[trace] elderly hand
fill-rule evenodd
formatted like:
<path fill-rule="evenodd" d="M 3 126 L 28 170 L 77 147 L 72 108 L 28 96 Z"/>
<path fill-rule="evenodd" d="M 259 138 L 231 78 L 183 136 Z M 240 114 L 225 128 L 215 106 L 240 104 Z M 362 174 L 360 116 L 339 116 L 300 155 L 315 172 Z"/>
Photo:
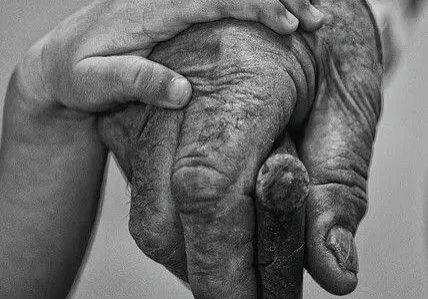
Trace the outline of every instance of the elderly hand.
<path fill-rule="evenodd" d="M 196 297 L 254 296 L 251 237 L 254 227 L 251 196 L 254 189 L 254 180 L 260 166 L 290 119 L 289 128 L 294 131 L 300 157 L 309 171 L 311 182 L 307 209 L 307 269 L 329 291 L 343 294 L 351 291 L 356 285 L 356 257 L 353 234 L 365 211 L 365 184 L 374 132 L 380 111 L 380 87 L 381 65 L 375 28 L 365 5 L 344 0 L 333 4 L 328 1 L 322 1 L 323 8 L 334 15 L 335 22 L 312 35 L 294 35 L 282 38 L 248 25 L 221 23 L 199 27 L 156 49 L 152 57 L 182 71 L 191 79 L 195 90 L 194 99 L 184 112 L 164 112 L 145 107 L 125 109 L 103 121 L 102 132 L 126 173 L 133 187 L 130 229 L 141 249 L 182 277 L 188 276 Z M 185 41 L 190 38 L 195 41 L 190 47 Z M 186 244 L 183 249 L 183 236 Z"/>
<path fill-rule="evenodd" d="M 156 48 L 151 57 L 181 72 L 189 78 L 194 88 L 193 98 L 184 111 L 166 111 L 143 105 L 132 105 L 102 119 L 100 125 L 102 135 L 116 156 L 132 186 L 132 199 L 130 217 L 130 230 L 139 247 L 148 255 L 181 277 L 188 278 L 196 298 L 252 298 L 256 296 L 253 257 L 254 208 L 253 197 L 257 173 L 287 126 L 293 133 L 299 155 L 310 176 L 306 226 L 307 269 L 322 286 L 333 293 L 342 294 L 352 291 L 356 287 L 357 258 L 353 236 L 366 208 L 366 180 L 376 125 L 380 114 L 381 76 L 382 70 L 377 32 L 369 11 L 363 1 L 342 0 L 338 1 L 322 0 L 319 5 L 332 15 L 333 22 L 310 36 L 300 32 L 284 38 L 253 24 L 223 21 L 195 27 Z"/>
<path fill-rule="evenodd" d="M 141 102 L 167 108 L 178 108 L 184 106 L 191 96 L 191 86 L 183 76 L 146 58 L 157 43 L 170 39 L 193 24 L 227 18 L 261 22 L 279 33 L 290 33 L 296 29 L 299 17 L 305 29 L 315 29 L 323 23 L 322 16 L 305 0 L 300 6 L 289 0 L 235 0 L 229 1 L 201 0 L 106 0 L 94 2 L 68 18 L 34 45 L 17 66 L 9 84 L 4 110 L 2 141 L 0 151 L 0 215 L 1 223 L 0 298 L 56 298 L 65 297 L 81 262 L 97 210 L 107 152 L 99 137 L 96 125 L 97 113 L 126 102 Z M 287 4 L 296 17 L 287 10 Z"/>

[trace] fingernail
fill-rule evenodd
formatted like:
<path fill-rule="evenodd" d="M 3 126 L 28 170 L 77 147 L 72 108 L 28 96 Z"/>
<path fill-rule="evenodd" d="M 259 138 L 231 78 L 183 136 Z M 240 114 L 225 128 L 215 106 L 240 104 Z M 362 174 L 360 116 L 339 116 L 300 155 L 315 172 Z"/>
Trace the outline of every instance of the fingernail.
<path fill-rule="evenodd" d="M 287 11 L 285 17 L 285 19 L 289 25 L 290 26 L 294 28 L 297 28 L 299 23 L 299 21 L 291 12 Z"/>
<path fill-rule="evenodd" d="M 356 249 L 356 247 L 353 236 L 351 232 L 339 226 L 336 226 L 331 229 L 327 238 L 326 245 L 334 254 L 340 267 L 345 270 L 350 271 L 356 274 L 358 273 L 358 259 Z"/>
<path fill-rule="evenodd" d="M 168 98 L 171 103 L 175 106 L 180 107 L 184 106 L 189 101 L 191 93 L 191 87 L 189 81 L 183 77 L 176 77 L 171 80 L 171 81 L 168 87 Z"/>
<path fill-rule="evenodd" d="M 312 15 L 316 21 L 319 21 L 323 19 L 324 18 L 324 14 L 314 6 L 310 6 L 310 9 L 309 10 Z"/>
<path fill-rule="evenodd" d="M 299 23 L 298 19 L 291 15 L 291 16 L 286 15 L 280 17 L 280 21 L 282 26 L 280 34 L 287 35 L 292 33 L 296 31 Z"/>

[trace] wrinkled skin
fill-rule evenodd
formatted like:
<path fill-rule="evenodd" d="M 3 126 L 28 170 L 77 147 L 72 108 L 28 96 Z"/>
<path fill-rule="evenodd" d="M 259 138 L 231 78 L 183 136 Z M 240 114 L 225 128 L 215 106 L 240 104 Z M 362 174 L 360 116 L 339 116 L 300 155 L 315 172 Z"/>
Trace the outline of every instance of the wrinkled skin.
<path fill-rule="evenodd" d="M 196 298 L 256 298 L 255 270 L 253 265 L 254 251 L 255 211 L 254 198 L 256 181 L 259 170 L 272 151 L 281 141 L 287 127 L 296 142 L 299 156 L 309 173 L 310 183 L 306 217 L 306 267 L 313 277 L 330 292 L 342 294 L 352 291 L 356 284 L 357 260 L 353 235 L 366 210 L 366 181 L 375 131 L 381 108 L 381 67 L 380 47 L 372 19 L 364 3 L 350 0 L 313 1 L 318 7 L 332 15 L 332 22 L 313 34 L 296 33 L 289 36 L 280 36 L 260 24 L 230 20 L 226 20 L 194 26 L 175 38 L 155 48 L 150 58 L 173 69 L 188 78 L 193 88 L 193 96 L 188 106 L 180 111 L 169 111 L 145 105 L 128 105 L 100 118 L 99 127 L 104 140 L 115 155 L 132 187 L 132 198 L 129 227 L 131 234 L 142 251 L 181 278 L 188 281 Z"/>

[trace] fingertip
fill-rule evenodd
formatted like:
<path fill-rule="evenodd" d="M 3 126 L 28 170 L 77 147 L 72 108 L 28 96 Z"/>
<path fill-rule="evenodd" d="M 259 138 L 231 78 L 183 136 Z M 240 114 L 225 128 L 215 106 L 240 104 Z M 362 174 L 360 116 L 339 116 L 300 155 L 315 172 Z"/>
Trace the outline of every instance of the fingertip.
<path fill-rule="evenodd" d="M 289 34 L 297 30 L 297 29 L 299 25 L 299 21 L 292 13 L 288 12 L 285 15 L 280 18 L 281 28 L 282 29 L 281 32 L 283 34 Z"/>
<path fill-rule="evenodd" d="M 167 88 L 167 104 L 168 108 L 181 108 L 187 105 L 190 99 L 192 91 L 191 85 L 189 81 L 185 78 L 181 76 L 177 76 L 172 79 L 169 84 Z"/>
<path fill-rule="evenodd" d="M 348 230 L 338 227 L 333 227 L 328 233 L 326 238 L 322 237 L 314 241 L 312 236 L 312 244 L 309 244 L 307 255 L 307 270 L 318 284 L 327 291 L 335 295 L 345 295 L 354 291 L 358 283 L 358 276 L 357 278 L 358 266 L 356 248 L 352 234 Z"/>
<path fill-rule="evenodd" d="M 304 20 L 301 21 L 301 24 L 304 30 L 310 32 L 314 31 L 320 28 L 324 23 L 326 18 L 324 13 L 322 12 L 314 6 L 310 4 L 308 12 L 308 17 Z"/>
<path fill-rule="evenodd" d="M 319 22 L 323 20 L 324 18 L 324 14 L 318 9 L 315 6 L 311 5 L 309 9 L 309 11 L 313 17 L 315 22 Z"/>

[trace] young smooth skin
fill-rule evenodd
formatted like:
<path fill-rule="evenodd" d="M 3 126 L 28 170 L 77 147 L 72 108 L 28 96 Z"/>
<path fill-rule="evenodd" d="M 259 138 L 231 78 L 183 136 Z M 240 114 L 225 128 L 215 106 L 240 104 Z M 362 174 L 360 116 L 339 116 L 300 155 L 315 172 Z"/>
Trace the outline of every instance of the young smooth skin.
<path fill-rule="evenodd" d="M 191 95 L 191 88 L 188 81 L 175 72 L 146 58 L 156 44 L 169 39 L 194 24 L 228 18 L 260 22 L 277 32 L 285 34 L 294 31 L 298 24 L 292 13 L 300 19 L 303 28 L 312 30 L 322 26 L 322 15 L 307 1 L 245 0 L 220 1 L 212 0 L 106 0 L 95 2 L 69 17 L 33 46 L 16 68 L 11 78 L 5 101 L 0 159 L 0 253 L 0 298 L 62 298 L 68 293 L 82 259 L 91 231 L 99 200 L 107 152 L 97 132 L 97 112 L 105 111 L 120 103 L 139 102 L 170 108 L 184 107 Z"/>

